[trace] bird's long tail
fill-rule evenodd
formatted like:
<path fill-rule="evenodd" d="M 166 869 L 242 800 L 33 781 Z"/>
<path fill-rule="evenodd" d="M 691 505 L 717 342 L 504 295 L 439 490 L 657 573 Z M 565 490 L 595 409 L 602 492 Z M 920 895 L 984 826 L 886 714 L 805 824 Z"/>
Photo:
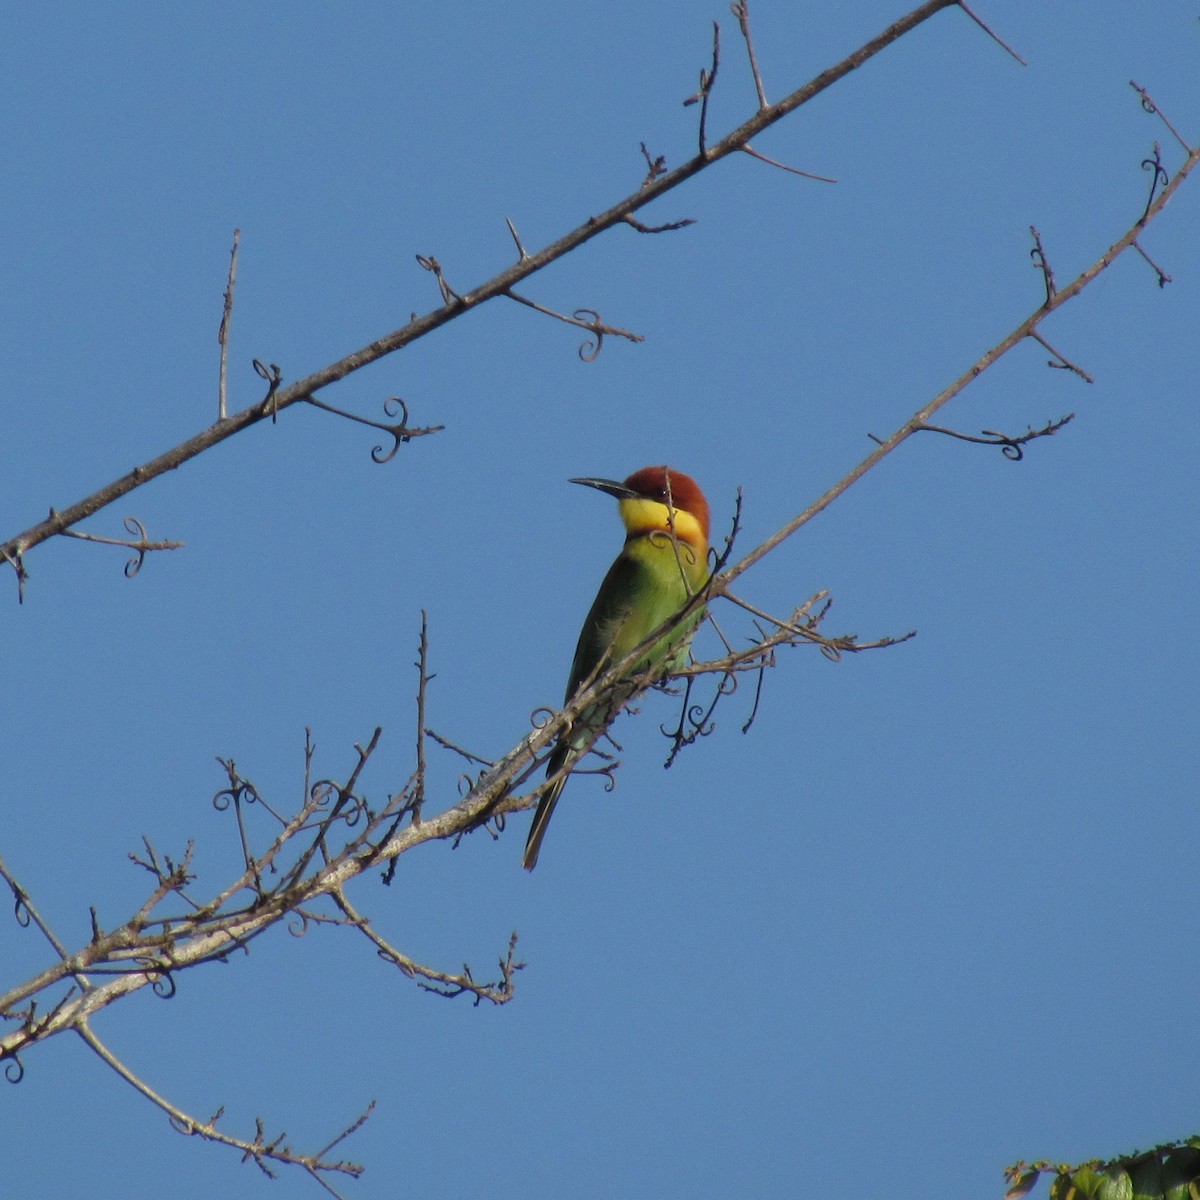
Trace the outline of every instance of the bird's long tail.
<path fill-rule="evenodd" d="M 563 775 L 543 796 L 536 809 L 527 840 L 522 864 L 526 870 L 531 870 L 536 866 L 541 845 L 556 804 L 569 776 Z M 555 751 L 548 764 L 547 774 L 552 775 L 560 769 L 566 760 L 566 754 Z"/>

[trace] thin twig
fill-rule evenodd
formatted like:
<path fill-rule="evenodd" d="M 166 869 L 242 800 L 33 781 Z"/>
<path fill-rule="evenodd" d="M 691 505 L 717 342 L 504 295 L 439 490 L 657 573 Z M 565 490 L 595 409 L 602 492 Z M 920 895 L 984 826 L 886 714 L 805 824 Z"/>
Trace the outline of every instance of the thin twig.
<path fill-rule="evenodd" d="M 996 34 L 984 21 L 979 18 L 963 0 L 958 0 L 959 7 L 991 38 L 1023 66 L 1028 66 L 1027 61 L 1011 46 Z"/>
<path fill-rule="evenodd" d="M 350 924 L 357 929 L 376 947 L 380 957 L 397 968 L 407 977 L 428 981 L 421 987 L 445 996 L 468 994 L 474 995 L 476 1005 L 485 1000 L 499 1006 L 508 1003 L 515 993 L 514 973 L 525 966 L 514 959 L 517 937 L 515 933 L 510 937 L 507 959 L 500 959 L 501 979 L 493 983 L 478 983 L 467 965 L 459 975 L 443 972 L 419 963 L 393 946 L 376 931 L 369 919 L 360 914 L 347 898 L 342 888 L 331 892 L 331 899 L 346 916 Z"/>
<path fill-rule="evenodd" d="M 718 74 L 720 59 L 720 26 L 714 21 L 713 26 L 713 47 L 710 70 L 701 69 L 699 90 L 683 101 L 684 107 L 700 102 L 700 112 L 698 126 L 698 140 L 699 158 L 706 162 L 709 158 L 707 143 L 707 115 L 709 98 Z"/>
<path fill-rule="evenodd" d="M 416 664 L 418 671 L 416 742 L 416 767 L 413 797 L 408 806 L 413 824 L 420 824 L 421 812 L 425 798 L 425 786 L 427 765 L 425 747 L 426 705 L 427 686 L 434 677 L 428 673 L 427 611 L 422 609 L 418 660 Z"/>
<path fill-rule="evenodd" d="M 1031 426 L 1026 434 L 1011 436 L 992 430 L 982 430 L 979 436 L 970 435 L 945 427 L 929 424 L 920 427 L 920 431 L 936 432 L 965 442 L 1000 447 L 1004 456 L 1012 461 L 1020 461 L 1024 455 L 1023 446 L 1033 440 L 1053 435 L 1074 419 L 1076 414 L 1070 413 L 1059 419 L 1050 421 L 1044 426 L 1035 430 Z"/>
<path fill-rule="evenodd" d="M 178 541 L 149 541 L 145 529 L 137 517 L 126 517 L 124 524 L 136 540 L 111 538 L 66 528 L 61 531 L 62 536 L 95 543 L 122 547 L 136 551 L 136 557 L 127 561 L 124 571 L 125 577 L 132 578 L 138 574 L 144 562 L 146 554 L 150 552 L 171 550 L 185 547 L 186 543 Z"/>
<path fill-rule="evenodd" d="M 380 444 L 372 448 L 371 457 L 375 463 L 384 464 L 393 458 L 402 444 L 406 444 L 415 438 L 426 436 L 445 430 L 444 424 L 424 427 L 412 427 L 408 424 L 409 410 L 402 398 L 395 396 L 387 398 L 383 405 L 386 416 L 400 416 L 399 421 L 390 424 L 369 419 L 329 404 L 313 395 L 300 398 L 306 403 L 330 413 L 389 434 L 393 439 L 393 445 L 386 449 Z"/>
<path fill-rule="evenodd" d="M 1147 91 L 1131 79 L 1129 84 L 1140 96 L 1143 109 L 1150 114 L 1157 115 L 1178 142 L 1188 156 L 1193 155 L 1193 149 L 1177 130 L 1151 97 Z"/>
<path fill-rule="evenodd" d="M 749 0 L 736 0 L 731 5 L 731 11 L 737 19 L 746 47 L 757 94 L 760 111 L 768 106 L 751 34 L 749 19 Z"/>
<path fill-rule="evenodd" d="M 1166 273 L 1146 252 L 1139 242 L 1135 240 L 1133 247 L 1141 256 L 1148 265 L 1156 272 L 1158 287 L 1163 288 L 1168 283 L 1172 282 L 1172 276 Z"/>
<path fill-rule="evenodd" d="M 457 754 L 473 764 L 489 767 L 495 766 L 495 762 L 481 757 L 456 744 L 433 729 L 427 727 L 424 732 L 445 749 Z"/>
<path fill-rule="evenodd" d="M 1089 384 L 1094 382 L 1093 376 L 1063 355 L 1054 347 L 1035 329 L 1031 329 L 1028 335 L 1055 357 L 1047 363 L 1053 368 L 1067 370 L 1077 375 Z"/>
<path fill-rule="evenodd" d="M 603 344 L 603 336 L 608 335 L 618 336 L 635 343 L 645 342 L 644 336 L 616 327 L 609 326 L 603 323 L 598 312 L 591 309 L 577 309 L 574 314 L 568 316 L 544 306 L 509 289 L 506 294 L 509 298 L 536 311 L 560 321 L 591 332 L 596 338 L 595 343 L 583 342 L 579 351 L 581 359 L 586 362 L 594 361 L 598 356 Z"/>
<path fill-rule="evenodd" d="M 824 176 L 787 165 L 763 154 L 750 146 L 742 146 L 742 151 L 763 162 L 790 173 L 814 180 L 833 184 L 838 182 L 836 178 Z"/>
<path fill-rule="evenodd" d="M 229 334 L 232 316 L 237 272 L 240 229 L 235 228 L 233 235 L 232 249 L 226 289 L 224 296 L 223 314 L 219 329 L 218 339 L 220 347 L 218 421 L 224 421 L 227 417 L 227 367 Z"/>

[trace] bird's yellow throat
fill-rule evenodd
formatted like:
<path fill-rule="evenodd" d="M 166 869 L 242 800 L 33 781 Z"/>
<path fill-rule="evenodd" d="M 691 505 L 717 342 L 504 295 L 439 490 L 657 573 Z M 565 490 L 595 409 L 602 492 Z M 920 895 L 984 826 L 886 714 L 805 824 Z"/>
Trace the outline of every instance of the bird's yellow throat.
<path fill-rule="evenodd" d="M 619 502 L 619 512 L 628 534 L 635 536 L 659 530 L 669 533 L 673 527 L 676 537 L 703 553 L 707 551 L 706 537 L 699 521 L 687 511 L 677 508 L 670 509 L 662 502 L 646 498 L 622 498 Z"/>

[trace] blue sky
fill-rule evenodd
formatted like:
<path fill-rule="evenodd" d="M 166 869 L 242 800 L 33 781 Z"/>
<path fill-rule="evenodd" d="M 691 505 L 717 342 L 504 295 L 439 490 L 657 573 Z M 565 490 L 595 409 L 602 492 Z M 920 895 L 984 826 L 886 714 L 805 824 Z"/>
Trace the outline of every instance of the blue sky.
<path fill-rule="evenodd" d="M 1191 181 L 1143 239 L 1175 281 L 1165 289 L 1129 254 L 1042 332 L 1096 382 L 1049 370 L 1039 347 L 1021 346 L 941 415 L 954 428 L 1019 431 L 1074 410 L 1076 422 L 1014 464 L 985 448 L 917 437 L 740 582 L 742 595 L 779 612 L 826 588 L 836 598 L 826 631 L 918 639 L 834 665 L 808 650 L 783 654 L 749 735 L 744 692 L 718 710 L 718 729 L 663 773 L 671 701 L 658 695 L 618 729 L 624 760 L 616 792 L 573 780 L 532 877 L 518 867 L 527 824 L 406 855 L 390 890 L 363 879 L 352 896 L 406 952 L 435 966 L 486 973 L 515 928 L 527 966 L 512 1004 L 492 1011 L 424 996 L 343 932 L 272 933 L 245 959 L 185 975 L 173 1001 L 143 993 L 99 1017 L 96 1029 L 154 1088 L 245 1135 L 258 1114 L 302 1148 L 322 1144 L 375 1098 L 377 1113 L 345 1150 L 369 1169 L 349 1196 L 488 1193 L 499 1198 L 817 1194 L 882 1185 L 891 1195 L 1001 1195 L 1006 1162 L 1112 1154 L 1195 1132 L 1197 749 L 1195 347 L 1200 315 L 1200 206 Z M 423 607 L 431 635 L 430 725 L 484 755 L 501 755 L 561 693 L 579 625 L 621 534 L 610 500 L 565 482 L 666 461 L 700 480 L 723 530 L 744 487 L 744 550 L 804 507 L 1040 303 L 1027 227 L 1037 224 L 1061 284 L 1092 262 L 1143 210 L 1152 142 L 1174 168 L 1182 153 L 1127 86 L 1136 78 L 1192 140 L 1200 137 L 1196 14 L 1186 6 L 991 1 L 977 10 L 1030 61 L 1023 69 L 958 12 L 945 12 L 758 140 L 762 152 L 840 181 L 814 184 L 741 157 L 707 171 L 645 214 L 697 224 L 653 239 L 617 229 L 528 282 L 523 292 L 560 311 L 588 307 L 647 338 L 580 363 L 575 330 L 497 301 L 353 377 L 325 397 L 371 417 L 390 394 L 445 431 L 373 465 L 371 431 L 307 410 L 250 430 L 90 521 L 88 531 L 118 537 L 125 515 L 188 545 L 124 579 L 123 552 L 61 539 L 32 551 L 24 606 L 6 577 L 2 742 L 7 784 L 1 855 L 69 946 L 87 941 L 89 904 L 111 928 L 139 905 L 147 882 L 126 859 L 144 835 L 174 855 L 195 838 L 200 894 L 217 891 L 237 862 L 234 831 L 210 803 L 225 755 L 280 806 L 300 795 L 304 727 L 314 730 L 320 774 L 343 774 L 377 724 L 385 731 L 366 789 L 381 798 L 411 770 L 416 640 Z M 0 497 L 5 539 L 197 431 L 215 419 L 218 323 L 232 228 L 243 230 L 230 371 L 232 408 L 262 396 L 252 357 L 299 378 L 439 303 L 414 255 L 435 255 L 461 291 L 511 261 L 507 216 L 534 250 L 638 187 L 642 142 L 674 166 L 694 153 L 696 109 L 684 107 L 721 20 L 725 47 L 709 129 L 722 134 L 753 112 L 754 92 L 726 5 L 600 5 L 78 5 L 13 8 L 0 19 L 5 365 Z M 319 1194 L 299 1173 L 271 1186 L 228 1151 L 185 1140 L 72 1038 L 29 1052 L 24 1082 L 1 1089 L 5 1174 L 13 1195 L 176 1196 Z M 903 15 L 904 4 L 804 6 L 756 0 L 751 10 L 769 100 L 780 98 Z M 5 986 L 47 963 L 34 933 L 0 920 Z M 454 802 L 459 763 L 437 756 L 431 805 Z"/>

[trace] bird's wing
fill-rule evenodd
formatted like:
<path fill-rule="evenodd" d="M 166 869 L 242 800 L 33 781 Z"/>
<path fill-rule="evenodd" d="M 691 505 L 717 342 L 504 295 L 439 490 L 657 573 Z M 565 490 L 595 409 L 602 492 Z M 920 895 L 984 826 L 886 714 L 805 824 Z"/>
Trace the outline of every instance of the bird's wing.
<path fill-rule="evenodd" d="M 631 641 L 621 635 L 629 625 L 634 601 L 644 586 L 645 566 L 627 553 L 622 552 L 609 568 L 581 630 L 563 702 L 570 700 L 582 681 L 592 674 L 608 652 L 614 649 L 618 658 L 642 639 L 638 636 Z M 625 652 L 614 646 L 615 641 L 629 642 Z"/>

